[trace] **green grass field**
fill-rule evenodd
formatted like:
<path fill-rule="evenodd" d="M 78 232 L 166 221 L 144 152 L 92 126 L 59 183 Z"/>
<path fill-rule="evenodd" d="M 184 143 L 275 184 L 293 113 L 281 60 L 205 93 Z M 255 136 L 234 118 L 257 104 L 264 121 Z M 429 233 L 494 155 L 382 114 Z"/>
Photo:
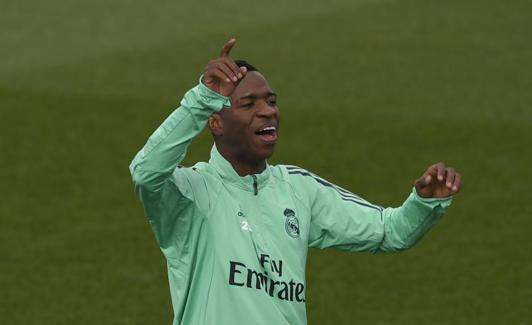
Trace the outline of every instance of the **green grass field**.
<path fill-rule="evenodd" d="M 344 254 L 333 250 L 311 251 L 307 271 L 308 324 L 532 324 L 532 95 L 532 5 L 531 1 L 335 0 L 326 2 L 280 1 L 257 2 L 223 1 L 126 1 L 2 0 L 0 12 L 0 324 L 171 324 L 172 314 L 164 261 L 133 191 L 127 165 L 151 133 L 176 106 L 185 90 L 195 85 L 204 66 L 231 35 L 238 39 L 233 56 L 247 59 L 261 69 L 279 95 L 282 123 L 279 147 L 271 162 L 298 164 L 380 205 L 397 206 L 407 196 L 414 181 L 430 163 L 442 160 L 462 171 L 465 186 L 445 219 L 415 248 L 397 255 Z M 193 144 L 186 163 L 207 159 L 212 138 L 205 132 Z"/>

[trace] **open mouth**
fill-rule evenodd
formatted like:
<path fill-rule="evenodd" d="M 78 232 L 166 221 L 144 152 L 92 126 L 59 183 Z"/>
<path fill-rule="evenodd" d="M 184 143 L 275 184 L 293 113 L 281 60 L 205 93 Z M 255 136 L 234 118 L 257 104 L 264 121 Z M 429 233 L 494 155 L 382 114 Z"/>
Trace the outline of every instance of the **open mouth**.
<path fill-rule="evenodd" d="M 262 141 L 269 143 L 273 143 L 276 141 L 277 137 L 277 128 L 274 126 L 266 126 L 255 132 L 259 137 Z"/>

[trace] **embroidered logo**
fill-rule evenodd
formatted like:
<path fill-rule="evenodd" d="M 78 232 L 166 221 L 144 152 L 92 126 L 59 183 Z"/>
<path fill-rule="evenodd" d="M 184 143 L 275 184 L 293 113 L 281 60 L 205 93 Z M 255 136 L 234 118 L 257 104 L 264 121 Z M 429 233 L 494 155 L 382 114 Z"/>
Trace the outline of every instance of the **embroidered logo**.
<path fill-rule="evenodd" d="M 289 236 L 293 237 L 294 238 L 299 238 L 300 236 L 299 222 L 293 210 L 287 208 L 287 209 L 284 210 L 284 214 L 286 218 L 285 223 L 285 229 Z"/>

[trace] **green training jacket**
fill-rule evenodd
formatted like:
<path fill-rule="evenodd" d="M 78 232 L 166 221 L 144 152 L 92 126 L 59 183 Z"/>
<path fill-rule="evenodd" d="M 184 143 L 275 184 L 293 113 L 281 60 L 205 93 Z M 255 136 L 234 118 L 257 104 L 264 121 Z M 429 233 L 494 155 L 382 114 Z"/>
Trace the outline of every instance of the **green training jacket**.
<path fill-rule="evenodd" d="M 333 247 L 344 251 L 359 252 L 399 251 L 414 245 L 441 217 L 453 198 L 425 199 L 418 196 L 414 189 L 400 208 L 382 208 L 299 167 L 286 165 L 268 165 L 262 173 L 240 177 L 213 145 L 209 162 L 200 162 L 189 168 L 179 166 L 191 141 L 205 126 L 208 119 L 213 113 L 230 106 L 230 99 L 212 91 L 201 83 L 186 93 L 180 107 L 173 112 L 153 134 L 132 161 L 130 168 L 136 192 L 166 260 L 174 315 L 173 324 L 200 325 L 206 324 L 227 325 L 250 324 L 257 325 L 306 324 L 305 293 L 305 269 L 308 247 L 324 248 Z"/>

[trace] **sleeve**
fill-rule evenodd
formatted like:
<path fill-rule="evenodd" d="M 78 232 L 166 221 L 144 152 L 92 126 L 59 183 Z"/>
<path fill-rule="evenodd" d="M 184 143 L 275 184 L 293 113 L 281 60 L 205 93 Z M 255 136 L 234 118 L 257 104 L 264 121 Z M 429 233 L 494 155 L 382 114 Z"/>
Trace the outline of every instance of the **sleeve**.
<path fill-rule="evenodd" d="M 176 168 L 185 157 L 187 149 L 193 138 L 203 130 L 209 117 L 215 112 L 219 111 L 224 107 L 230 106 L 229 98 L 221 95 L 211 90 L 200 82 L 197 86 L 188 91 L 181 102 L 180 107 L 173 111 L 170 115 L 155 131 L 144 146 L 136 155 L 130 165 L 130 169 L 136 194 L 141 202 L 159 243 L 163 249 L 170 236 L 174 234 L 178 215 L 185 214 L 187 207 L 192 206 L 198 199 L 198 194 L 195 190 L 194 181 L 184 169 L 188 168 Z"/>
<path fill-rule="evenodd" d="M 380 252 L 404 250 L 412 246 L 422 238 L 441 218 L 452 201 L 452 197 L 441 199 L 427 199 L 419 197 L 414 188 L 412 192 L 399 208 L 386 208 L 373 204 L 350 192 L 315 175 L 304 171 L 308 175 L 306 190 L 310 192 L 310 199 L 311 217 L 309 233 L 309 246 L 319 248 L 335 247 L 340 250 L 355 252 L 359 251 Z"/>

